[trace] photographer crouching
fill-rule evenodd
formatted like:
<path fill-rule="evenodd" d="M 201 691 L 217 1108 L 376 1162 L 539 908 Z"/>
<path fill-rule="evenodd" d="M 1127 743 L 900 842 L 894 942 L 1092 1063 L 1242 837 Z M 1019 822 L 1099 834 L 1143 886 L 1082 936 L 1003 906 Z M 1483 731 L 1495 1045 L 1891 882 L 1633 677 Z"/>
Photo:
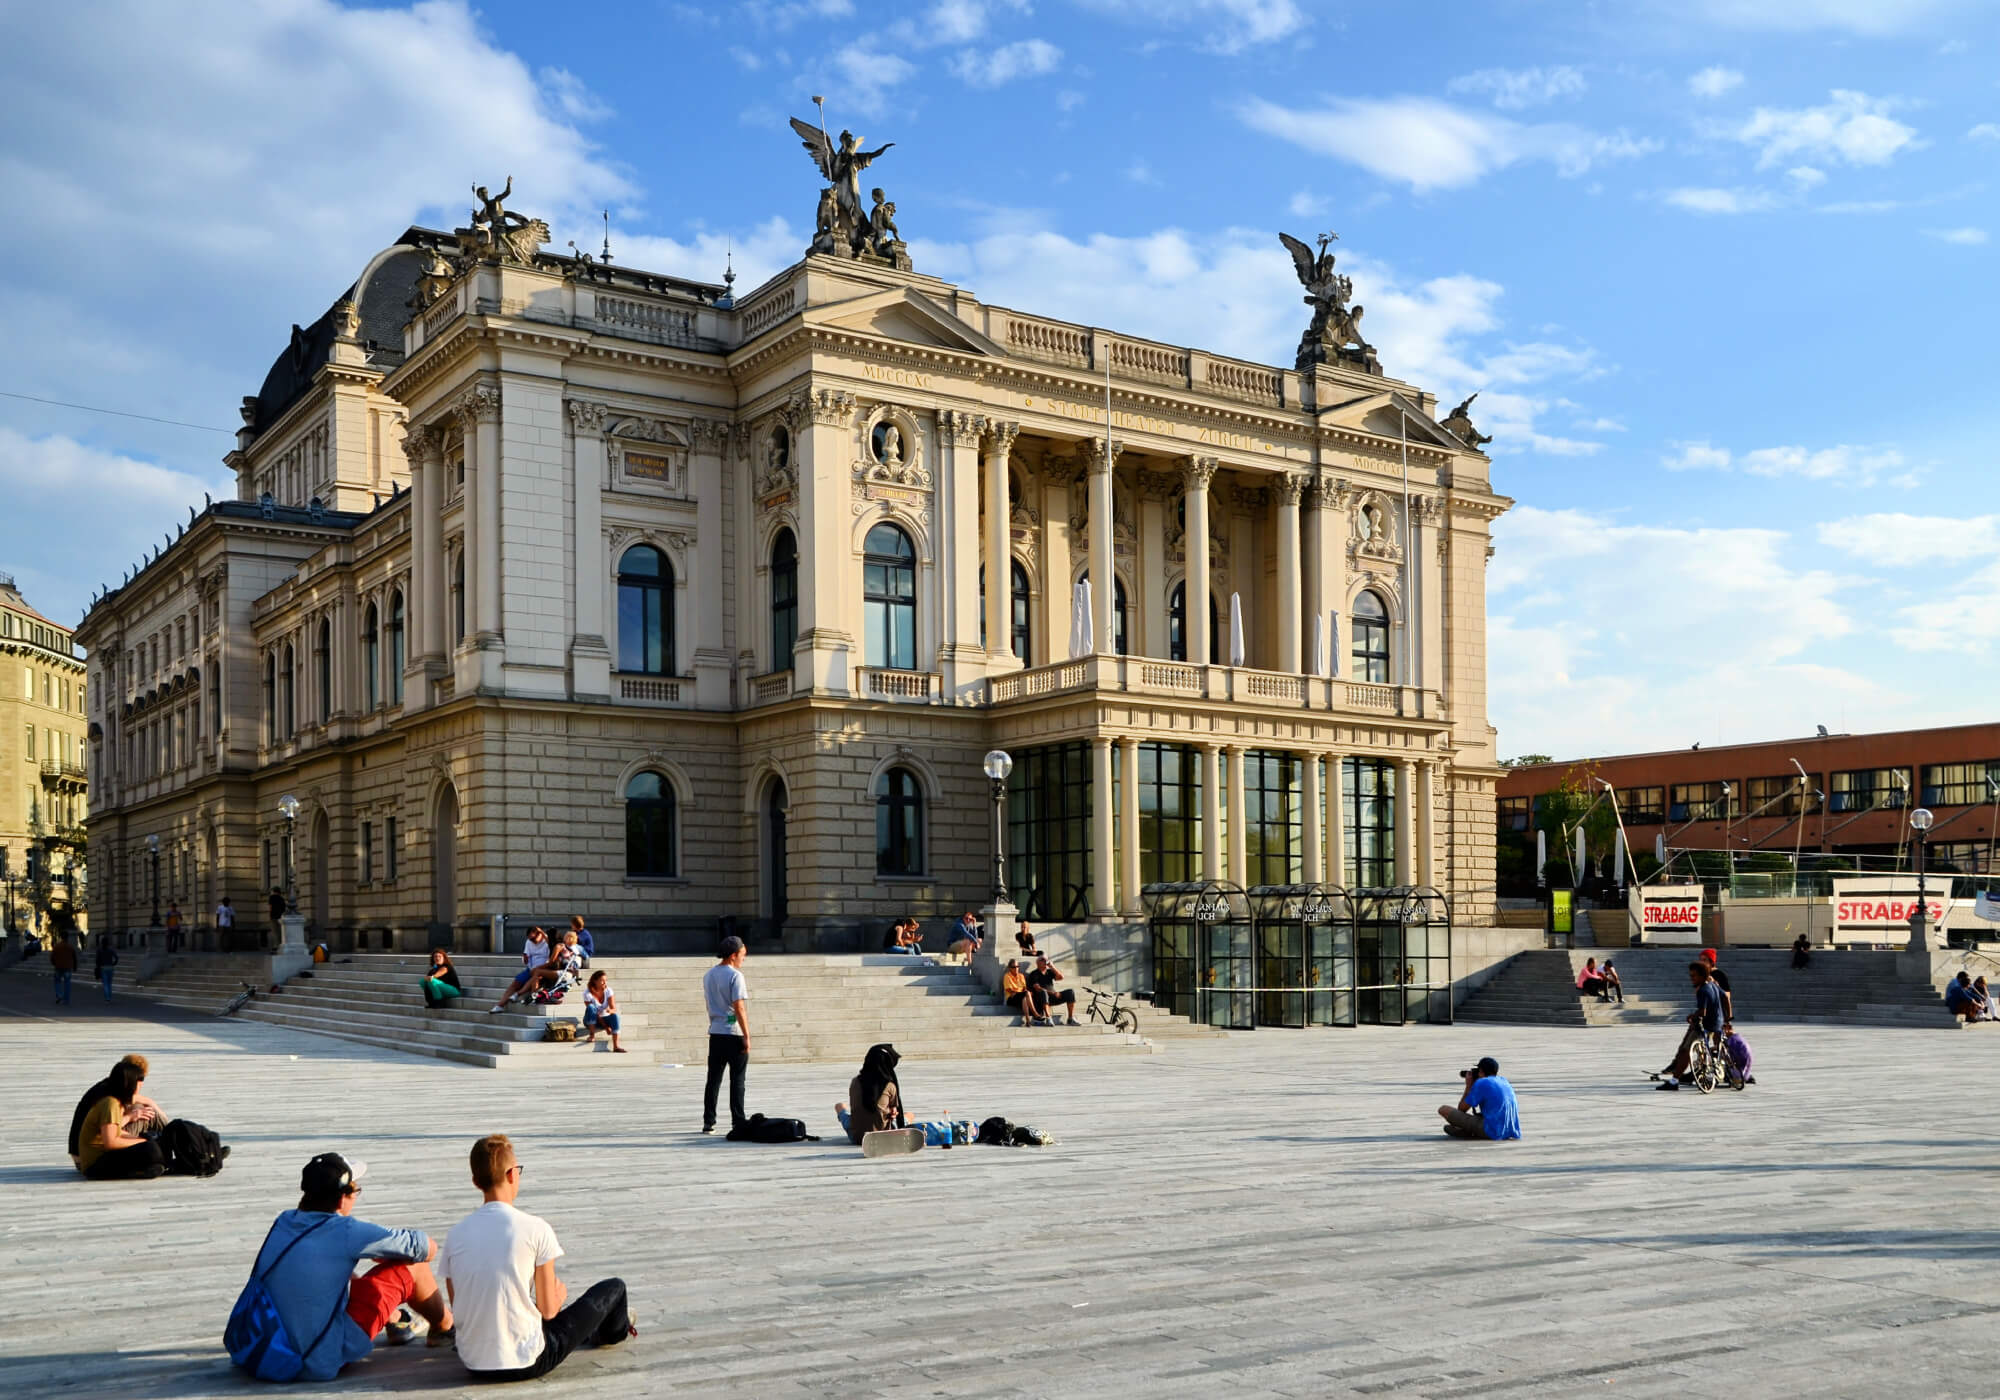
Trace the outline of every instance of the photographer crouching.
<path fill-rule="evenodd" d="M 1521 1135 L 1515 1095 L 1510 1082 L 1500 1076 L 1498 1062 L 1489 1056 L 1481 1059 L 1475 1068 L 1460 1072 L 1465 1088 L 1458 1105 L 1441 1105 L 1437 1111 L 1444 1122 L 1443 1132 L 1454 1138 L 1488 1140 L 1520 1139 Z"/>

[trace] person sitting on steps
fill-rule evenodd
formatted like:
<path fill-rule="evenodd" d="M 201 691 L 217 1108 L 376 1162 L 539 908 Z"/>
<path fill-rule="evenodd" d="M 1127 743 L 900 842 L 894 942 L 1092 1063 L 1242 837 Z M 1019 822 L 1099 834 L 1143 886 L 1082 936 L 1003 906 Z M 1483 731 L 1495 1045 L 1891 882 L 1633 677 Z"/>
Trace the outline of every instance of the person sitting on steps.
<path fill-rule="evenodd" d="M 1608 1002 L 1610 998 L 1607 991 L 1607 982 L 1599 970 L 1595 958 L 1591 955 L 1576 976 L 1576 985 L 1579 991 L 1588 995 L 1595 995 L 1600 1002 Z"/>
<path fill-rule="evenodd" d="M 1957 1019 L 1961 1019 L 1969 1025 L 1985 1018 L 1987 1010 L 1986 1000 L 1975 992 L 1970 973 L 1961 969 L 1953 981 L 1947 984 L 1944 995 L 1946 1009 Z"/>
<path fill-rule="evenodd" d="M 1791 967 L 1796 970 L 1803 970 L 1809 967 L 1811 956 L 1811 943 L 1807 932 L 1801 932 L 1792 944 Z"/>
<path fill-rule="evenodd" d="M 1054 1005 L 1063 1005 L 1067 1012 L 1067 1025 L 1074 1027 L 1080 1024 L 1076 1016 L 1076 995 L 1073 989 L 1056 990 L 1055 984 L 1064 980 L 1063 974 L 1052 964 L 1046 954 L 1037 953 L 1036 968 L 1027 975 L 1028 988 L 1033 995 L 1039 1018 L 1046 1024 L 1053 1024 L 1052 1009 Z"/>
<path fill-rule="evenodd" d="M 585 995 L 584 1024 L 588 1032 L 584 1044 L 593 1043 L 600 1029 L 608 1034 L 613 1053 L 626 1053 L 619 1044 L 620 1021 L 614 992 L 610 986 L 607 971 L 599 970 L 591 974 Z"/>
<path fill-rule="evenodd" d="M 1038 951 L 1032 931 L 1027 921 L 1021 921 L 1017 927 L 1016 940 L 1021 953 L 1031 957 L 1036 955 Z"/>
<path fill-rule="evenodd" d="M 446 950 L 440 947 L 432 949 L 428 968 L 422 985 L 426 1008 L 431 1009 L 448 1008 L 454 1000 L 463 995 L 463 986 Z"/>
<path fill-rule="evenodd" d="M 1606 992 L 1615 998 L 1619 1005 L 1623 1003 L 1622 981 L 1612 962 L 1608 957 L 1600 966 L 1598 971 L 1605 984 Z"/>
<path fill-rule="evenodd" d="M 559 946 L 552 945 L 546 929 L 538 926 L 531 929 L 523 951 L 524 967 L 498 1002 L 488 1011 L 497 1013 L 516 998 L 527 1001 L 537 992 L 556 983 L 566 970 L 572 972 L 580 965 L 580 957 L 572 952 L 565 957 Z"/>
<path fill-rule="evenodd" d="M 1027 1003 L 1029 991 L 1025 974 L 1021 970 L 1017 959 L 1008 959 L 1001 981 L 1001 991 L 1004 1003 L 1018 1012 L 1023 1026 L 1029 1023 L 1032 1009 Z"/>

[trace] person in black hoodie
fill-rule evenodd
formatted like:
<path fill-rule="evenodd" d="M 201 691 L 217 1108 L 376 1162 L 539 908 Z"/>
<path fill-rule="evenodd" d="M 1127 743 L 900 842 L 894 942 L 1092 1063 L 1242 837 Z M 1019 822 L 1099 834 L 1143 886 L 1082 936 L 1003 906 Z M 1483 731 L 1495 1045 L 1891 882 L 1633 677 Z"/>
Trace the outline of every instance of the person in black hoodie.
<path fill-rule="evenodd" d="M 896 1068 L 901 1057 L 891 1044 L 874 1045 L 867 1051 L 862 1068 L 849 1085 L 851 1112 L 846 1104 L 836 1104 L 835 1111 L 852 1143 L 859 1145 L 868 1132 L 906 1127 Z"/>

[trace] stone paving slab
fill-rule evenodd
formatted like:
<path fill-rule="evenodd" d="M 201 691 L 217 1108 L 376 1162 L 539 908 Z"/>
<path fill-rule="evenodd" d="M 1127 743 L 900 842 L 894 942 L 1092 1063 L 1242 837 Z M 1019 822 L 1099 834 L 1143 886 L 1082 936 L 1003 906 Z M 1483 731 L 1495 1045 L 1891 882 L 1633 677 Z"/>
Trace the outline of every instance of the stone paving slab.
<path fill-rule="evenodd" d="M 0 993 L 0 1083 L 11 1129 L 0 1142 L 0 1395 L 139 1397 L 475 1394 L 450 1353 L 381 1349 L 331 1384 L 265 1389 L 229 1370 L 218 1335 L 272 1213 L 294 1202 L 299 1165 L 333 1147 L 371 1160 L 363 1217 L 442 1232 L 473 1205 L 465 1152 L 482 1131 L 510 1132 L 529 1170 L 522 1205 L 552 1220 L 568 1252 L 561 1268 L 573 1291 L 614 1272 L 628 1280 L 642 1336 L 628 1347 L 579 1354 L 534 1388 L 537 1395 L 828 1397 L 1261 1396 L 1839 1396 L 2000 1395 L 2000 1108 L 1992 1093 L 2000 1033 L 1768 1027 L 1756 1034 L 1759 1085 L 1742 1094 L 1655 1094 L 1642 1076 L 1671 1050 L 1671 1028 L 1463 1027 L 1253 1033 L 1128 1059 L 905 1063 L 904 1087 L 918 1110 L 1029 1121 L 1061 1139 L 1047 1150 L 970 1148 L 867 1163 L 838 1136 L 829 1113 L 849 1068 L 752 1065 L 752 1107 L 805 1118 L 830 1140 L 793 1147 L 744 1147 L 698 1136 L 700 1073 L 692 1068 L 546 1083 L 143 1005 L 88 1002 L 80 979 L 72 1011 L 43 1006 L 32 983 Z M 220 1131 L 236 1150 L 219 1178 L 97 1185 L 76 1177 L 59 1147 L 75 1093 L 131 1048 L 154 1059 L 149 1093 Z M 1455 1096 L 1455 1070 L 1486 1052 L 1497 1055 L 1523 1098 L 1523 1143 L 1456 1144 L 1437 1132 L 1434 1106 Z"/>

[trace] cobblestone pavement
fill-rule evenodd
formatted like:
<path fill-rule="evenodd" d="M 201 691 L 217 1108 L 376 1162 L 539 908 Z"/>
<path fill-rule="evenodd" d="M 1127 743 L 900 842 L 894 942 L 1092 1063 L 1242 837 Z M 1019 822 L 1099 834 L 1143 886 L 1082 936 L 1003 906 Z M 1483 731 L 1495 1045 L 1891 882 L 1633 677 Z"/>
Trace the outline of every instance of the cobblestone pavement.
<path fill-rule="evenodd" d="M 349 1149 L 372 1162 L 364 1218 L 442 1231 L 476 1203 L 464 1162 L 479 1133 L 508 1131 L 529 1168 L 522 1203 L 560 1231 L 571 1290 L 611 1273 L 628 1280 L 642 1337 L 624 1348 L 581 1353 L 536 1388 L 537 1395 L 972 1396 L 1903 1396 L 2000 1394 L 2000 1107 L 1993 1094 L 2000 1027 L 1948 1032 L 1769 1027 L 1757 1033 L 1759 1085 L 1742 1094 L 1655 1093 L 1643 1074 L 1669 1057 L 1668 1029 L 1455 1028 L 1255 1033 L 1126 1060 L 907 1063 L 903 1081 L 916 1109 L 976 1119 L 996 1112 L 1055 1132 L 1050 1149 L 970 1148 L 867 1163 L 838 1136 L 830 1111 L 851 1070 L 752 1067 L 752 1108 L 804 1118 L 829 1140 L 789 1147 L 738 1146 L 698 1136 L 700 1071 L 691 1068 L 550 1082 L 390 1055 L 267 1027 L 102 1003 L 80 977 L 73 1012 L 43 1005 L 35 982 L 9 977 L 0 998 L 0 1082 L 10 1127 L 0 1142 L 0 1395 L 171 1397 L 261 1393 L 229 1370 L 218 1336 L 272 1213 L 295 1202 L 298 1167 L 317 1150 Z M 209 1180 L 93 1185 L 75 1176 L 60 1147 L 75 1095 L 124 1051 L 152 1057 L 151 1094 L 235 1145 L 227 1171 Z M 1455 1069 L 1493 1053 L 1521 1093 L 1524 1142 L 1457 1144 L 1439 1134 L 1435 1106 L 1456 1096 Z M 285 1387 L 286 1396 L 460 1392 L 465 1377 L 449 1352 L 379 1349 L 332 1385 Z"/>

